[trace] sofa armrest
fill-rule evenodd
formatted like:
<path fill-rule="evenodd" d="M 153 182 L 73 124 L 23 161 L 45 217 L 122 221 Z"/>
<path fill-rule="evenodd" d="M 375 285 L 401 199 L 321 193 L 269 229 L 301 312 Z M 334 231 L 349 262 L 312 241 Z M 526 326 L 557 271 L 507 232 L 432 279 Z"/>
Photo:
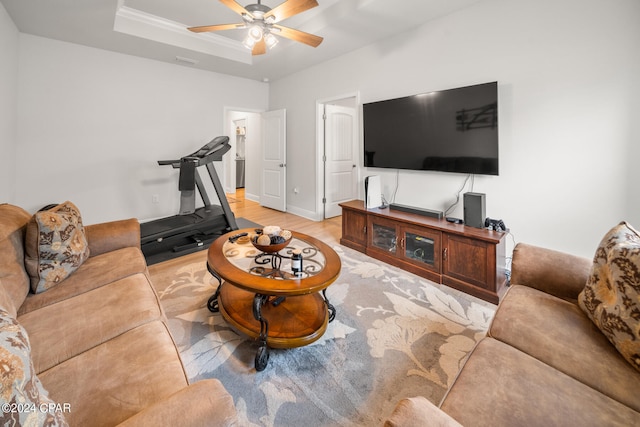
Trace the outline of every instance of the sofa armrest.
<path fill-rule="evenodd" d="M 459 423 L 424 397 L 420 396 L 409 398 L 405 398 L 398 403 L 391 416 L 384 422 L 384 427 L 422 427 L 426 426 L 435 427 L 463 427 Z"/>
<path fill-rule="evenodd" d="M 527 244 L 518 243 L 513 252 L 511 285 L 522 285 L 534 288 L 571 302 L 575 302 L 586 283 L 589 276 L 592 263 L 590 259 Z"/>
<path fill-rule="evenodd" d="M 209 379 L 196 382 L 163 400 L 158 402 L 119 424 L 119 427 L 142 427 L 173 426 L 199 427 L 234 426 L 238 424 L 237 416 L 232 397 L 228 393 L 220 381 L 216 379 Z"/>
<path fill-rule="evenodd" d="M 133 218 L 132 219 L 113 221 L 85 226 L 85 231 L 90 251 L 90 255 L 93 256 L 119 249 L 127 247 L 136 247 L 140 248 L 140 226 L 137 219 Z"/>

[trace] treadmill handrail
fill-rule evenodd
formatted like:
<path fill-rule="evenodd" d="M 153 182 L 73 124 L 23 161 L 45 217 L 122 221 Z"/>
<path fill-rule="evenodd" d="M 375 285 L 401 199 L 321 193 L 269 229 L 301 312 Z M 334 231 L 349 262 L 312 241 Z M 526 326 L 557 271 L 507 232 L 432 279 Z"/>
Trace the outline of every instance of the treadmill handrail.
<path fill-rule="evenodd" d="M 229 144 L 229 138 L 225 136 L 221 137 L 217 137 L 197 151 L 187 156 L 182 157 L 181 159 L 171 160 L 159 160 L 158 163 L 160 166 L 165 165 L 170 165 L 174 168 L 180 168 L 180 163 L 182 159 L 198 159 L 197 167 L 205 165 L 213 161 L 221 161 L 223 155 L 227 153 L 231 148 Z M 205 152 L 200 155 L 198 155 L 206 146 L 207 148 Z M 212 147 L 207 147 L 210 143 Z"/>

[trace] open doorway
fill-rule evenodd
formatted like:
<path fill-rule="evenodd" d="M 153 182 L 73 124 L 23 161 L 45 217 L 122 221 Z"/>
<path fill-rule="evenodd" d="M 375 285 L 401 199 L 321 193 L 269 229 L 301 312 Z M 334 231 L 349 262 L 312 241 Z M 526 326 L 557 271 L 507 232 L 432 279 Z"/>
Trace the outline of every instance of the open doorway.
<path fill-rule="evenodd" d="M 256 202 L 260 202 L 260 160 L 262 156 L 262 120 L 260 112 L 235 109 L 226 109 L 225 114 L 225 134 L 229 136 L 232 148 L 223 160 L 223 185 L 228 198 L 240 200 L 248 199 Z"/>
<path fill-rule="evenodd" d="M 319 161 L 318 165 L 317 186 L 321 210 L 320 215 L 322 219 L 332 218 L 341 214 L 340 203 L 358 198 L 359 164 L 358 154 L 359 140 L 359 119 L 357 106 L 359 102 L 357 94 L 353 94 L 317 101 L 317 125 L 318 133 L 317 144 Z"/>

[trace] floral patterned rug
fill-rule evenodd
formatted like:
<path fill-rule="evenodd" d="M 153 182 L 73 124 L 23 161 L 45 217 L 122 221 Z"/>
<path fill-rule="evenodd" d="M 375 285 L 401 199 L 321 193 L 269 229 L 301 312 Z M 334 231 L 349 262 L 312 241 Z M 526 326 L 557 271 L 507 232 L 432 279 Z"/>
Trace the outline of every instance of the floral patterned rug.
<path fill-rule="evenodd" d="M 401 398 L 421 394 L 437 405 L 456 375 L 467 354 L 484 334 L 495 311 L 495 306 L 478 299 L 411 274 L 342 246 L 333 247 L 342 259 L 342 271 L 338 280 L 327 289 L 327 296 L 338 312 L 323 337 L 309 346 L 291 349 L 271 349 L 268 367 L 258 373 L 253 366 L 258 343 L 234 331 L 219 314 L 212 314 L 205 306 L 215 290 L 218 282 L 206 271 L 206 252 L 174 260 L 176 267 L 171 274 L 151 274 L 168 317 L 171 331 L 178 345 L 190 379 L 218 378 L 233 396 L 243 426 L 358 426 L 381 425 Z"/>

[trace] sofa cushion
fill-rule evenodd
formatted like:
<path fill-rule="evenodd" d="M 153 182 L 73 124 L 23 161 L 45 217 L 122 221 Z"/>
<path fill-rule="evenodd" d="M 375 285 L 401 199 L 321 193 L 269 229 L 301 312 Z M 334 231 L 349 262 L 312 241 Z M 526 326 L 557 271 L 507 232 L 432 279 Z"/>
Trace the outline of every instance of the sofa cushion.
<path fill-rule="evenodd" d="M 621 222 L 606 234 L 596 251 L 590 276 L 584 289 L 579 296 L 579 305 L 607 338 L 636 370 L 640 371 L 640 235 L 632 226 L 625 222 Z"/>
<path fill-rule="evenodd" d="M 36 371 L 40 373 L 66 360 L 101 344 L 131 329 L 154 320 L 164 319 L 158 298 L 147 277 L 141 273 L 114 282 L 96 289 L 28 313 L 17 318 L 28 332 L 32 342 L 32 358 Z"/>
<path fill-rule="evenodd" d="M 99 427 L 116 425 L 152 405 L 170 396 L 185 387 L 188 383 L 177 349 L 164 322 L 154 321 L 131 330 L 101 345 L 67 360 L 40 374 L 39 377 L 52 399 L 70 404 L 71 411 L 65 415 L 70 425 Z"/>
<path fill-rule="evenodd" d="M 15 318 L 17 311 L 24 301 L 29 291 L 29 278 L 24 267 L 24 238 L 26 226 L 30 219 L 31 215 L 21 208 L 7 204 L 0 204 L 0 258 L 0 306 L 6 310 Z"/>
<path fill-rule="evenodd" d="M 25 241 L 26 260 L 25 265 L 28 273 L 31 278 L 31 290 L 35 293 L 40 293 L 58 284 L 75 271 L 89 256 L 89 249 L 79 210 L 73 203 L 67 201 L 51 209 L 35 213 L 27 226 Z"/>
<path fill-rule="evenodd" d="M 462 427 L 460 424 L 424 397 L 422 396 L 416 396 L 414 397 L 402 399 L 396 406 L 393 412 L 389 418 L 385 420 L 384 427 L 423 427 L 427 425 L 431 427 Z"/>
<path fill-rule="evenodd" d="M 170 426 L 210 427 L 236 427 L 240 426 L 232 397 L 218 379 L 204 379 L 196 382 L 165 399 L 156 403 L 122 423 L 117 427 L 147 427 Z"/>
<path fill-rule="evenodd" d="M 640 382 L 640 374 L 631 367 L 577 305 L 528 286 L 512 286 L 501 301 L 488 331 L 488 335 L 520 350 L 554 368 L 640 412 L 640 396 L 635 392 Z"/>
<path fill-rule="evenodd" d="M 541 427 L 574 425 L 579 426 L 623 426 L 640 425 L 640 413 L 608 397 L 536 359 L 500 341 L 490 338 L 483 338 L 476 347 L 443 400 L 441 408 L 465 427 L 482 426 L 514 426 Z"/>
<path fill-rule="evenodd" d="M 0 415 L 0 423 L 4 426 L 10 425 L 23 426 L 64 426 L 68 425 L 61 410 L 56 410 L 57 406 L 48 396 L 41 383 L 37 377 L 30 356 L 30 344 L 27 334 L 20 324 L 5 310 L 0 309 L 0 401 L 2 405 L 2 411 Z"/>
<path fill-rule="evenodd" d="M 135 247 L 129 247 L 91 257 L 82 264 L 74 274 L 68 277 L 61 286 L 57 286 L 43 293 L 37 294 L 29 294 L 18 311 L 19 316 L 27 313 L 96 289 L 120 279 L 139 273 L 146 273 L 147 269 L 144 257 L 140 249 Z"/>

